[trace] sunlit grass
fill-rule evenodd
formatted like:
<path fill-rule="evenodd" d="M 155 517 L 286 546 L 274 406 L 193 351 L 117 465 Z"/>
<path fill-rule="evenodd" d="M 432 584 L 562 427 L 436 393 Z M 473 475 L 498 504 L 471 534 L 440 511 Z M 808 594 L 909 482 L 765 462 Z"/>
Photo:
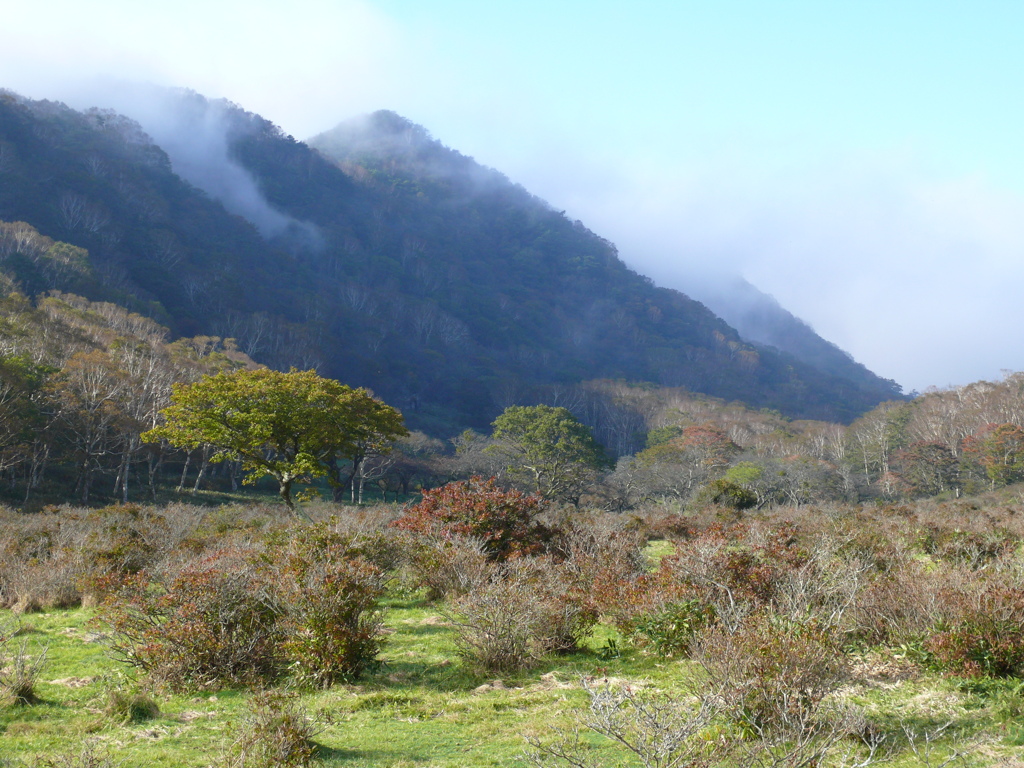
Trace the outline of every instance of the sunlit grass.
<path fill-rule="evenodd" d="M 301 693 L 301 707 L 321 724 L 317 740 L 324 765 L 405 768 L 453 768 L 457 766 L 522 766 L 525 734 L 542 735 L 568 729 L 588 699 L 579 681 L 587 677 L 641 681 L 660 690 L 672 691 L 688 661 L 655 657 L 630 646 L 613 628 L 601 624 L 581 652 L 551 658 L 528 672 L 500 677 L 470 673 L 460 661 L 452 630 L 438 606 L 426 603 L 420 595 L 396 594 L 386 601 L 388 636 L 379 669 L 354 684 Z M 148 691 L 160 707 L 159 716 L 139 723 L 126 723 L 104 711 L 110 689 L 139 686 L 131 670 L 110 657 L 92 610 L 80 609 L 28 615 L 20 618 L 31 647 L 49 645 L 49 657 L 38 684 L 39 705 L 0 707 L 0 756 L 30 765 L 35 757 L 58 755 L 89 739 L 129 766 L 205 767 L 220 764 L 237 725 L 247 712 L 248 691 L 234 690 L 177 695 Z M 846 699 L 862 708 L 876 731 L 888 735 L 893 752 L 886 757 L 895 766 L 922 765 L 900 742 L 905 730 L 924 735 L 944 729 L 928 757 L 941 764 L 955 743 L 968 744 L 980 764 L 994 764 L 1024 753 L 1024 729 L 1019 725 L 1024 708 L 1021 686 L 1008 683 L 969 683 L 923 673 L 908 663 L 893 667 L 884 658 L 867 655 L 859 662 L 857 679 L 843 692 Z M 595 736 L 596 757 L 618 765 L 622 755 L 608 742 Z"/>

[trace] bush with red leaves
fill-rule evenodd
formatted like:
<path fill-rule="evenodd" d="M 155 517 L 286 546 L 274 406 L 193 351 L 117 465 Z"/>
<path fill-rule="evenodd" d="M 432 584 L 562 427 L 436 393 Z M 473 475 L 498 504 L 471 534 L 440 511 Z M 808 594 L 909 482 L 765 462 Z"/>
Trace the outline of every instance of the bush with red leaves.
<path fill-rule="evenodd" d="M 482 541 L 489 557 L 499 562 L 515 556 L 536 554 L 542 551 L 555 533 L 536 519 L 545 508 L 540 497 L 498 487 L 493 479 L 485 480 L 478 476 L 469 480 L 450 483 L 442 487 L 424 492 L 422 501 L 410 508 L 406 514 L 394 523 L 395 527 L 425 536 L 447 538 L 458 535 L 475 538 Z"/>
<path fill-rule="evenodd" d="M 1024 590 L 1016 586 L 994 583 L 972 594 L 969 590 L 948 591 L 944 597 L 952 616 L 940 624 L 923 645 L 934 666 L 946 671 L 970 677 L 1019 677 L 1024 675 Z"/>

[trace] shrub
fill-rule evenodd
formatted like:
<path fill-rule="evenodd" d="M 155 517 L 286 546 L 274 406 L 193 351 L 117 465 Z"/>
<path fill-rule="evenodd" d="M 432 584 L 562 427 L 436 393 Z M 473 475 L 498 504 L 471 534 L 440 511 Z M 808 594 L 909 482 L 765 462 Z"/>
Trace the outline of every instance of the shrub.
<path fill-rule="evenodd" d="M 317 733 L 316 724 L 294 704 L 294 697 L 281 692 L 263 691 L 253 695 L 250 704 L 250 711 L 240 725 L 225 761 L 228 768 L 302 768 L 314 764 L 318 748 L 314 740 Z"/>
<path fill-rule="evenodd" d="M 488 557 L 485 543 L 479 539 L 456 535 L 446 537 L 420 536 L 407 541 L 407 564 L 412 573 L 414 586 L 426 588 L 428 600 L 435 600 L 450 596 L 460 596 L 470 592 L 487 580 L 491 570 L 491 561 Z"/>
<path fill-rule="evenodd" d="M 209 687 L 271 679 L 279 672 L 281 629 L 279 621 L 285 609 L 271 574 L 253 564 L 247 553 L 233 550 L 216 554 L 182 570 L 165 588 L 153 590 L 144 571 L 127 580 L 123 588 L 104 603 L 102 616 L 113 632 L 112 650 L 127 663 L 145 670 L 157 681 L 175 690 Z"/>
<path fill-rule="evenodd" d="M 35 653 L 30 653 L 27 640 L 23 640 L 16 649 L 11 648 L 11 642 L 6 642 L 0 645 L 0 690 L 17 705 L 29 705 L 37 703 L 38 699 L 35 693 L 35 687 L 42 669 L 45 664 L 48 651 L 48 646 L 38 647 Z"/>
<path fill-rule="evenodd" d="M 114 760 L 103 750 L 91 742 L 85 742 L 76 750 L 63 753 L 55 756 L 39 757 L 30 764 L 34 768 L 121 768 L 125 763 Z"/>
<path fill-rule="evenodd" d="M 942 572 L 927 572 L 922 564 L 915 561 L 909 561 L 875 577 L 859 594 L 851 612 L 850 626 L 853 636 L 869 644 L 894 644 L 911 643 L 922 637 L 935 622 L 941 608 L 940 583 L 944 576 Z"/>
<path fill-rule="evenodd" d="M 588 730 L 601 735 L 620 745 L 646 768 L 719 765 L 728 752 L 728 743 L 723 739 L 713 738 L 711 729 L 719 710 L 712 699 L 689 695 L 674 696 L 641 687 L 605 683 L 599 686 L 585 679 L 582 684 L 591 698 L 588 710 L 578 715 L 578 722 Z M 532 749 L 525 756 L 529 764 L 541 768 L 552 765 L 564 764 L 578 768 L 589 768 L 597 765 L 588 754 L 590 747 L 576 729 L 569 737 L 563 734 L 556 741 L 546 741 L 533 737 L 526 737 Z M 685 685 L 693 681 L 681 681 Z"/>
<path fill-rule="evenodd" d="M 104 710 L 105 714 L 122 724 L 138 723 L 157 718 L 160 714 L 160 709 L 156 701 L 146 694 L 139 691 L 130 690 L 126 691 L 113 689 L 108 692 Z"/>
<path fill-rule="evenodd" d="M 506 491 L 499 488 L 493 479 L 474 477 L 469 480 L 451 483 L 440 488 L 424 491 L 422 501 L 410 508 L 406 514 L 394 523 L 398 528 L 422 535 L 445 538 L 455 535 L 474 537 L 482 541 L 490 558 L 501 561 L 513 556 L 536 554 L 542 551 L 554 533 L 537 519 L 544 507 L 541 498 L 514 490 Z"/>
<path fill-rule="evenodd" d="M 595 760 L 591 753 L 592 744 L 580 734 L 580 727 L 605 737 L 622 757 L 614 765 L 639 765 L 645 768 L 705 768 L 729 765 L 739 768 L 810 767 L 833 763 L 826 760 L 839 742 L 867 726 L 856 711 L 847 709 L 819 710 L 814 722 L 803 722 L 799 729 L 782 731 L 749 729 L 744 733 L 736 733 L 736 724 L 730 721 L 730 704 L 720 691 L 692 675 L 677 679 L 671 691 L 658 690 L 642 685 L 615 685 L 607 681 L 600 686 L 585 678 L 583 685 L 590 697 L 589 709 L 576 715 L 577 724 L 567 736 L 563 731 L 552 741 L 526 736 L 532 750 L 525 755 L 528 764 L 541 768 L 558 765 L 589 768 L 611 764 L 607 759 Z M 877 743 L 868 745 L 869 754 L 858 766 L 872 764 Z"/>
<path fill-rule="evenodd" d="M 745 618 L 733 632 L 720 625 L 707 630 L 695 645 L 695 659 L 707 673 L 710 687 L 720 692 L 733 720 L 748 732 L 762 736 L 766 734 L 799 732 L 810 726 L 821 711 L 824 700 L 838 688 L 848 675 L 849 665 L 834 632 L 813 620 L 801 623 L 786 622 L 765 612 L 757 612 Z"/>
<path fill-rule="evenodd" d="M 380 568 L 359 556 L 354 557 L 347 537 L 332 531 L 327 525 L 317 525 L 303 531 L 284 556 L 281 571 L 286 584 L 287 615 L 282 648 L 301 682 L 327 688 L 336 682 L 352 680 L 374 665 L 382 642 L 382 616 L 378 603 L 384 593 L 386 576 Z"/>
<path fill-rule="evenodd" d="M 646 531 L 642 523 L 623 522 L 618 515 L 609 520 L 608 516 L 601 518 L 577 520 L 566 525 L 558 538 L 554 553 L 561 559 L 564 569 L 575 585 L 592 592 L 630 581 L 647 572 L 648 564 L 642 549 L 646 543 Z"/>
<path fill-rule="evenodd" d="M 0 691 L 15 705 L 30 705 L 36 703 L 35 686 L 41 671 L 46 661 L 49 646 L 40 646 L 34 654 L 29 652 L 28 641 L 24 639 L 15 647 L 16 638 L 24 631 L 17 620 L 8 620 L 0 625 Z"/>
<path fill-rule="evenodd" d="M 1024 675 L 1024 589 L 1000 584 L 989 584 L 976 597 L 969 594 L 947 594 L 947 600 L 953 607 L 953 615 L 949 620 L 941 622 L 923 644 L 933 663 L 940 669 L 970 676 L 1017 677 Z"/>
<path fill-rule="evenodd" d="M 793 529 L 785 525 L 754 532 L 745 526 L 724 527 L 715 525 L 679 545 L 676 555 L 663 559 L 660 570 L 662 582 L 688 585 L 698 598 L 712 606 L 720 620 L 733 623 L 751 610 L 771 606 L 776 600 L 789 572 L 806 564 L 809 557 L 800 545 Z"/>
<path fill-rule="evenodd" d="M 786 525 L 759 531 L 755 537 L 747 526 L 725 527 L 715 524 L 683 541 L 676 542 L 676 553 L 663 558 L 657 571 L 617 580 L 596 580 L 594 586 L 597 602 L 621 632 L 642 644 L 652 641 L 664 652 L 683 652 L 689 646 L 689 633 L 713 620 L 733 626 L 752 610 L 772 606 L 787 587 L 793 571 L 804 567 L 810 558 L 799 545 L 792 529 Z"/>
<path fill-rule="evenodd" d="M 448 615 L 455 627 L 456 643 L 462 656 L 476 669 L 493 672 L 512 672 L 528 668 L 548 652 L 572 650 L 591 631 L 598 614 L 581 593 L 569 588 L 563 573 L 548 559 L 529 560 L 520 559 L 510 561 L 495 569 L 489 581 L 472 592 L 452 601 Z"/>
<path fill-rule="evenodd" d="M 10 608 L 20 614 L 47 608 L 69 607 L 78 603 L 79 598 L 76 583 L 80 570 L 80 555 L 62 539 L 60 516 L 55 513 L 48 512 L 31 515 L 20 515 L 13 519 L 4 520 L 0 526 L 0 605 Z"/>
<path fill-rule="evenodd" d="M 695 636 L 700 631 L 714 619 L 714 609 L 697 599 L 687 599 L 668 603 L 658 610 L 634 619 L 630 635 L 634 641 L 643 646 L 648 646 L 660 654 L 667 655 L 684 654 L 688 653 Z"/>
<path fill-rule="evenodd" d="M 924 552 L 934 558 L 975 569 L 988 564 L 1013 551 L 1019 544 L 1018 539 L 1005 530 L 1000 529 L 984 532 L 965 531 L 931 524 L 924 527 L 919 533 L 918 542 Z"/>
<path fill-rule="evenodd" d="M 93 511 L 84 517 L 84 541 L 79 545 L 86 557 L 86 565 L 92 570 L 125 574 L 136 573 L 151 566 L 157 556 L 157 545 L 152 541 L 167 524 L 163 517 L 152 510 L 135 504 L 109 506 Z"/>
<path fill-rule="evenodd" d="M 736 510 L 746 510 L 755 507 L 758 503 L 758 497 L 754 492 L 731 480 L 724 478 L 717 478 L 704 487 L 697 496 L 696 503 L 700 505 L 707 505 L 712 504 Z"/>

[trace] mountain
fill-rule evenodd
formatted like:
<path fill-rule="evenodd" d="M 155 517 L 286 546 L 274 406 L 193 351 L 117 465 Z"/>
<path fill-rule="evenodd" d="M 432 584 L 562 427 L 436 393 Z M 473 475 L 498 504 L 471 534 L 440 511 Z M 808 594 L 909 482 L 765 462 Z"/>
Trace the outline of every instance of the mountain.
<path fill-rule="evenodd" d="M 0 267 L 26 293 L 69 290 L 148 314 L 182 335 L 206 334 L 236 338 L 242 351 L 273 367 L 314 367 L 351 385 L 368 386 L 404 412 L 413 426 L 441 434 L 466 426 L 484 427 L 506 404 L 542 400 L 550 389 L 597 378 L 652 382 L 778 410 L 793 417 L 848 421 L 899 392 L 893 385 L 821 370 L 775 348 L 752 345 L 706 307 L 678 291 L 661 288 L 624 266 L 612 244 L 494 171 L 433 140 L 425 130 L 388 111 L 373 114 L 301 143 L 256 114 L 188 92 L 163 92 L 151 99 L 128 99 L 120 106 L 142 124 L 111 110 L 75 111 L 60 103 L 28 100 L 8 92 L 0 93 L 0 221 L 29 223 L 45 235 L 85 251 L 81 268 L 66 274 L 11 253 Z"/>
<path fill-rule="evenodd" d="M 738 331 L 743 338 L 757 346 L 769 346 L 789 354 L 823 372 L 854 381 L 864 388 L 883 390 L 889 388 L 898 393 L 895 383 L 877 376 L 840 347 L 818 335 L 810 325 L 787 310 L 774 298 L 742 278 L 735 277 L 713 283 L 706 280 L 702 283 L 699 296 L 701 301 Z"/>

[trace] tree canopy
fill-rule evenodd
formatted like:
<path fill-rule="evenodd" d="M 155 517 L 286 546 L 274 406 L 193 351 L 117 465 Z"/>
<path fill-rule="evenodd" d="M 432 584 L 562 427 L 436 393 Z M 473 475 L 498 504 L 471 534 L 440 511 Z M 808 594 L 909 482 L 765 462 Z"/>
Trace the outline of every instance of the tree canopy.
<path fill-rule="evenodd" d="M 503 456 L 507 464 L 506 472 L 545 498 L 560 499 L 577 503 L 585 488 L 593 478 L 594 473 L 608 464 L 608 459 L 603 448 L 593 437 L 588 427 L 583 424 L 566 408 L 537 405 L 508 407 L 493 423 L 493 437 L 496 442 L 488 449 Z"/>
<path fill-rule="evenodd" d="M 285 373 L 264 368 L 216 374 L 191 384 L 175 384 L 171 399 L 173 404 L 162 411 L 166 423 L 143 434 L 146 441 L 166 440 L 176 446 L 191 449 L 210 444 L 216 451 L 213 461 L 241 460 L 249 484 L 268 474 L 278 480 L 280 496 L 291 511 L 294 507 L 291 492 L 293 484 L 329 474 L 338 456 L 349 458 L 365 453 L 367 442 L 373 440 L 382 451 L 385 443 L 407 434 L 400 412 L 372 397 L 365 389 L 353 389 L 334 380 L 321 377 L 313 371 L 292 371 Z"/>

